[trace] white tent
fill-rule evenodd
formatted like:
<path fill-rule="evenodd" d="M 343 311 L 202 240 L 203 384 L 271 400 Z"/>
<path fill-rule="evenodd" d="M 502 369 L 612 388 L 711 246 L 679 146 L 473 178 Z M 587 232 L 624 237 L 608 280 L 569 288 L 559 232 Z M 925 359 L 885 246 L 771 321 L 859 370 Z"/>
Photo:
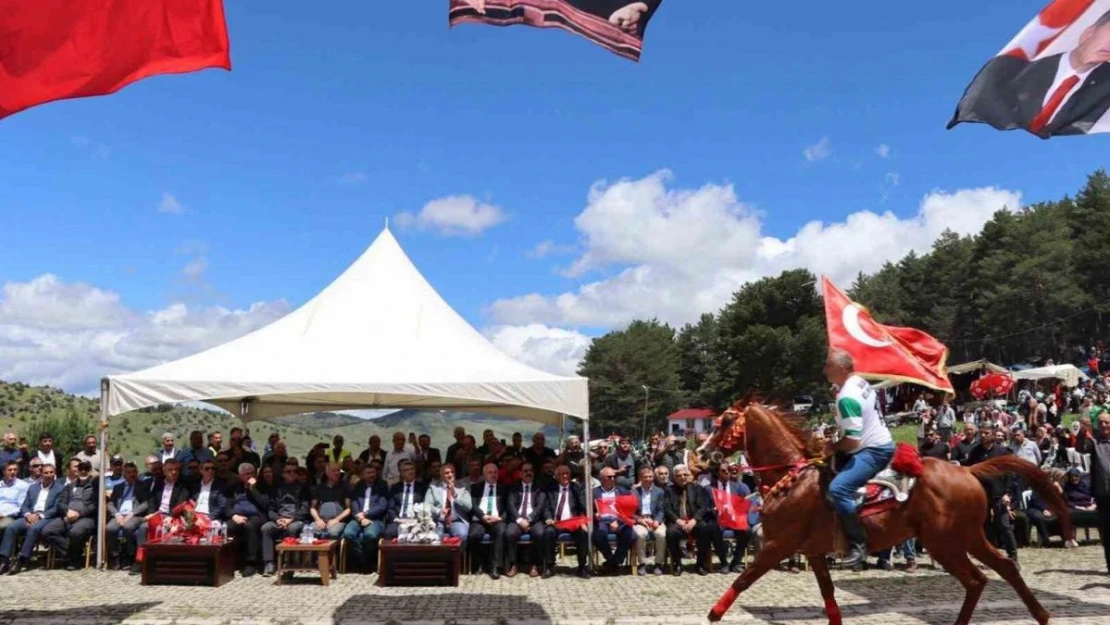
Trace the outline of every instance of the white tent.
<path fill-rule="evenodd" d="M 375 407 L 444 409 L 504 413 L 558 425 L 563 414 L 585 419 L 589 416 L 587 379 L 548 374 L 513 360 L 473 328 L 445 302 L 417 270 L 387 228 L 356 262 L 318 295 L 287 316 L 248 335 L 189 357 L 134 373 L 107 377 L 107 417 L 158 404 L 202 400 L 219 406 L 246 420 L 319 411 Z"/>
<path fill-rule="evenodd" d="M 1015 380 L 1061 379 L 1066 387 L 1075 387 L 1079 385 L 1080 380 L 1086 380 L 1087 376 L 1075 366 L 1070 364 L 1062 364 L 1028 369 L 1012 372 L 1012 375 Z"/>
<path fill-rule="evenodd" d="M 300 308 L 264 328 L 201 353 L 134 373 L 108 376 L 101 384 L 102 422 L 121 413 L 165 403 L 204 401 L 221 407 L 246 420 L 318 411 L 384 407 L 475 411 L 508 414 L 561 426 L 563 414 L 588 420 L 588 379 L 553 375 L 522 364 L 499 350 L 448 305 L 417 270 L 387 228 L 343 274 Z M 104 558 L 102 544 L 97 559 Z"/>

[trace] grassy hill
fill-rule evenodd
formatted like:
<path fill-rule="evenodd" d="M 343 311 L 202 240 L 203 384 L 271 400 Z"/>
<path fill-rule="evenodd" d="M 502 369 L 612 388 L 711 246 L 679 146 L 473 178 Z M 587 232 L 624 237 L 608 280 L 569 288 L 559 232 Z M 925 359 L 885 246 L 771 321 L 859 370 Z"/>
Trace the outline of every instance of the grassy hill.
<path fill-rule="evenodd" d="M 257 448 L 261 450 L 270 434 L 276 432 L 286 441 L 291 453 L 303 457 L 316 442 L 330 442 L 337 433 L 343 435 L 348 448 L 355 452 L 365 448 L 367 439 L 375 433 L 383 437 L 383 446 L 389 447 L 388 438 L 396 431 L 430 434 L 434 446 L 444 449 L 453 442 L 452 429 L 460 425 L 480 439 L 482 429 L 491 428 L 499 437 L 507 439 L 518 430 L 528 439 L 541 425 L 534 422 L 494 415 L 416 410 L 404 410 L 371 420 L 345 414 L 313 413 L 245 423 L 223 411 L 181 406 L 160 406 L 151 409 L 123 414 L 113 418 L 109 427 L 109 451 L 139 462 L 159 445 L 162 433 L 168 431 L 176 435 L 181 446 L 187 444 L 188 433 L 195 429 L 227 433 L 234 426 L 242 426 L 250 432 Z M 99 400 L 69 394 L 59 389 L 48 387 L 32 387 L 21 383 L 0 381 L 0 432 L 15 431 L 18 435 L 30 437 L 48 422 L 64 432 L 53 432 L 58 439 L 72 429 L 71 439 L 79 439 L 82 432 L 94 432 L 99 413 Z M 543 429 L 552 445 L 558 438 L 557 428 L 547 427 Z M 74 450 L 64 449 L 80 442 L 64 443 L 60 439 L 55 443 L 67 453 Z M 67 422 L 74 423 L 73 427 L 57 427 Z"/>

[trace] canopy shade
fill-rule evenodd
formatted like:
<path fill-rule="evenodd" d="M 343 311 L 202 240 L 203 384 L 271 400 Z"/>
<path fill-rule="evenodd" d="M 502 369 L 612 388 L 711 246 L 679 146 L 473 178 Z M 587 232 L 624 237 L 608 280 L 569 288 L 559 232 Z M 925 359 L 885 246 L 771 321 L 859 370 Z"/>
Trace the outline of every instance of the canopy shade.
<path fill-rule="evenodd" d="M 106 377 L 106 417 L 164 403 L 207 401 L 246 419 L 259 419 L 314 411 L 386 407 L 480 411 L 511 415 L 558 425 L 562 415 L 588 419 L 588 390 L 586 378 L 558 376 L 521 364 L 497 348 L 449 306 L 418 271 L 387 228 L 343 274 L 299 309 L 257 331 L 195 355 L 138 372 Z"/>
<path fill-rule="evenodd" d="M 1012 373 L 1014 379 L 1019 380 L 1059 379 L 1063 381 L 1064 385 L 1068 387 L 1073 387 L 1078 386 L 1081 380 L 1086 380 L 1087 376 L 1075 366 L 1070 364 L 1063 364 L 1035 368 L 1031 368 Z"/>
<path fill-rule="evenodd" d="M 963 374 L 980 370 L 985 369 L 993 373 L 1010 373 L 1005 367 L 991 363 L 985 359 L 978 360 L 953 366 L 948 368 L 949 375 L 954 375 Z"/>

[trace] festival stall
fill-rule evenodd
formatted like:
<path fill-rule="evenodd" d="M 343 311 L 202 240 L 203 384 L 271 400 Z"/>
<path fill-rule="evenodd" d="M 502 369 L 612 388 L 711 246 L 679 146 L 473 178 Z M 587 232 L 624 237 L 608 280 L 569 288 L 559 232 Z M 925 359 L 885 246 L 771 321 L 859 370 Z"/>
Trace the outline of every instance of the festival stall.
<path fill-rule="evenodd" d="M 421 408 L 507 414 L 560 427 L 565 415 L 583 420 L 585 440 L 589 440 L 587 378 L 556 376 L 520 363 L 497 348 L 446 303 L 411 262 L 387 227 L 351 266 L 320 293 L 292 313 L 252 333 L 195 355 L 134 373 L 108 376 L 101 383 L 101 417 L 103 426 L 115 415 L 160 404 L 199 401 L 217 405 L 245 421 L 311 412 L 375 408 Z M 103 532 L 105 521 L 103 510 L 99 518 L 98 563 L 104 563 Z M 103 452 L 100 472 L 103 491 L 108 454 Z M 106 427 L 102 428 L 101 447 L 106 450 Z"/>

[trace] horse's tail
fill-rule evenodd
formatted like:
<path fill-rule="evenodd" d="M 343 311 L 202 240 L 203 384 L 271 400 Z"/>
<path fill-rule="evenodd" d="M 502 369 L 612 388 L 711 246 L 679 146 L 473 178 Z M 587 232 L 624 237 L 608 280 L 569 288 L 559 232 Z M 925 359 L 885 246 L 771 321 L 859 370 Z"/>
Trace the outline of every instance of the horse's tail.
<path fill-rule="evenodd" d="M 1007 475 L 1017 475 L 1044 501 L 1059 520 L 1062 534 L 1066 539 L 1074 536 L 1068 508 L 1063 496 L 1047 473 L 1034 464 L 1012 455 L 1006 455 L 993 458 L 984 462 L 968 467 L 971 474 L 982 480 L 993 479 Z"/>

